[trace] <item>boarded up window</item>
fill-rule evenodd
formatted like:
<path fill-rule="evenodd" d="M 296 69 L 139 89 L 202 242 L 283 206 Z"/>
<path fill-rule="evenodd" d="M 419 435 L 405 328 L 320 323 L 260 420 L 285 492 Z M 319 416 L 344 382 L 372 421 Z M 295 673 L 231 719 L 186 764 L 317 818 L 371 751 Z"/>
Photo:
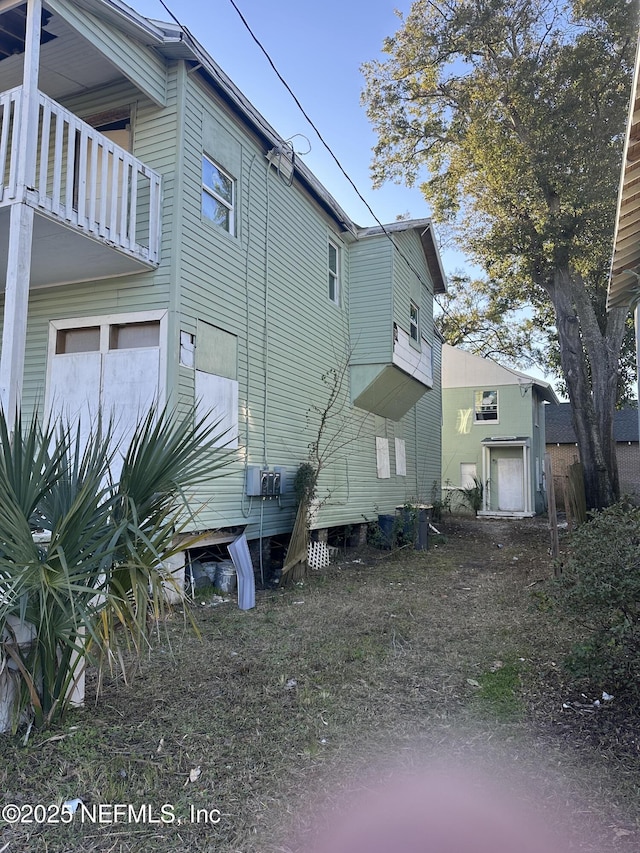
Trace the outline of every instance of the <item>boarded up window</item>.
<path fill-rule="evenodd" d="M 196 369 L 208 373 L 234 380 L 237 380 L 237 336 L 201 320 L 198 320 L 196 338 Z"/>
<path fill-rule="evenodd" d="M 130 349 L 137 348 L 158 347 L 160 339 L 160 325 L 159 321 L 142 323 L 116 324 L 110 326 L 110 349 Z"/>
<path fill-rule="evenodd" d="M 212 436 L 214 447 L 238 448 L 238 381 L 196 370 L 195 374 L 196 416 L 209 426 L 215 427 Z"/>
<path fill-rule="evenodd" d="M 395 437 L 395 449 L 396 471 L 396 476 L 406 476 L 406 448 L 404 439 Z"/>
<path fill-rule="evenodd" d="M 237 336 L 198 319 L 196 338 L 195 359 L 195 387 L 198 416 L 205 419 L 209 425 L 215 425 L 215 446 L 234 448 L 238 448 L 238 421 Z"/>
<path fill-rule="evenodd" d="M 139 421 L 146 416 L 151 406 L 159 404 L 160 397 L 160 322 L 156 320 L 126 323 L 110 323 L 106 317 L 99 325 L 75 326 L 58 329 L 55 335 L 55 348 L 51 354 L 47 393 L 48 411 L 53 418 L 60 417 L 74 426 L 80 420 L 80 446 L 84 446 L 99 414 L 103 415 L 105 423 L 111 422 L 112 444 L 116 451 L 111 468 L 115 480 L 119 477 L 122 465 L 122 455 L 128 444 Z"/>
<path fill-rule="evenodd" d="M 460 463 L 460 487 L 464 489 L 473 488 L 475 484 L 475 480 L 477 473 L 476 463 Z"/>
<path fill-rule="evenodd" d="M 383 479 L 390 478 L 389 442 L 387 438 L 376 437 L 376 454 L 377 474 L 378 478 Z"/>

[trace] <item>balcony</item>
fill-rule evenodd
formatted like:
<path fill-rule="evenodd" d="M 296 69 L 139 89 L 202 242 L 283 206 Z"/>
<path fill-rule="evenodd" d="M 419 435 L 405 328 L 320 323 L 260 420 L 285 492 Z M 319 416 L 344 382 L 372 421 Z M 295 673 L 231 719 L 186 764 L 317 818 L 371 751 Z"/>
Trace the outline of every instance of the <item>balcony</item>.
<path fill-rule="evenodd" d="M 396 421 L 401 419 L 433 385 L 432 348 L 422 336 L 420 350 L 410 343 L 409 335 L 394 323 L 393 330 L 393 350 L 391 363 L 383 362 L 361 365 L 352 365 L 351 370 L 351 383 L 354 405 L 376 414 Z"/>
<path fill-rule="evenodd" d="M 19 185 L 18 162 L 19 125 L 23 111 L 22 86 L 0 93 L 0 286 L 4 284 L 9 235 L 9 213 L 12 203 L 25 202 L 36 210 L 31 271 L 31 287 L 38 287 L 131 274 L 157 268 L 159 261 L 161 180 L 159 175 L 118 145 L 41 92 L 38 96 L 39 117 L 35 185 L 30 187 Z"/>
<path fill-rule="evenodd" d="M 395 324 L 394 326 L 393 364 L 405 373 L 409 375 L 428 388 L 433 388 L 432 348 L 423 336 L 420 347 L 413 346 L 409 334 Z"/>

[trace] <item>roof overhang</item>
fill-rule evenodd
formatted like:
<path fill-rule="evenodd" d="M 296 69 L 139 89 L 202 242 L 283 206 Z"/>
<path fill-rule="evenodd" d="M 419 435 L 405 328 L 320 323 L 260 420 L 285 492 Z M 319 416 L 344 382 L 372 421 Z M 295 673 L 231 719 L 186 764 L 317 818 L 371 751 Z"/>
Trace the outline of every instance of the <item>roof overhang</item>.
<path fill-rule="evenodd" d="M 639 39 L 633 81 L 619 190 L 611 273 L 607 301 L 607 309 L 634 305 L 640 301 L 640 41 Z"/>
<path fill-rule="evenodd" d="M 492 436 L 484 438 L 481 442 L 481 445 L 495 447 L 499 446 L 504 447 L 526 447 L 530 446 L 530 438 L 525 436 Z"/>
<path fill-rule="evenodd" d="M 218 93 L 235 114 L 256 133 L 268 150 L 282 147 L 286 142 L 251 103 L 188 30 L 174 25 L 157 21 L 149 21 L 150 25 L 162 32 L 163 36 L 161 45 L 154 45 L 167 60 L 182 60 L 194 63 L 192 73 L 199 73 Z M 333 197 L 299 158 L 294 156 L 293 167 L 295 176 L 306 188 L 321 206 L 337 223 L 341 229 L 356 236 L 357 227 Z M 106 0 L 83 0 L 87 2 L 106 2 Z"/>
<path fill-rule="evenodd" d="M 390 235 L 411 230 L 416 232 L 420 240 L 427 267 L 433 283 L 434 294 L 443 294 L 447 292 L 447 281 L 434 233 L 432 220 L 427 218 L 402 220 L 386 225 L 358 229 L 357 235 L 359 239 L 383 234 Z"/>

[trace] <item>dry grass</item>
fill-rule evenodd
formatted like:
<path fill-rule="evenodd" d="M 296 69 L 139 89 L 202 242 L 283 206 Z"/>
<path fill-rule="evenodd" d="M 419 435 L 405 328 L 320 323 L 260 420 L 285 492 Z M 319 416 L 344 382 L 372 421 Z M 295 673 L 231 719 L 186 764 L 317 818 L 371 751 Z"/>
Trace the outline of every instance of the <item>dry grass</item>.
<path fill-rule="evenodd" d="M 306 840 L 311 816 L 340 805 L 346 792 L 360 787 L 384 764 L 413 769 L 440 756 L 450 762 L 479 762 L 526 781 L 550 821 L 563 819 L 574 833 L 566 850 L 638 850 L 637 782 L 640 765 L 629 719 L 612 705 L 595 713 L 561 707 L 570 697 L 557 663 L 571 641 L 572 628 L 533 604 L 531 591 L 543 588 L 550 573 L 547 532 L 540 521 L 506 523 L 452 518 L 445 522 L 446 541 L 426 552 L 350 552 L 328 571 L 288 590 L 260 593 L 256 610 L 242 613 L 233 604 L 194 606 L 203 639 L 196 639 L 176 613 L 162 627 L 159 640 L 132 686 L 110 682 L 98 705 L 73 714 L 59 731 L 33 734 L 26 745 L 7 737 L 0 738 L 0 781 L 5 803 L 54 803 L 80 796 L 86 804 L 149 804 L 156 820 L 164 803 L 172 805 L 175 823 L 39 825 L 0 827 L 0 850 L 12 851 L 214 851 L 218 853 L 287 851 Z M 220 810 L 219 824 L 192 823 L 189 808 Z"/>

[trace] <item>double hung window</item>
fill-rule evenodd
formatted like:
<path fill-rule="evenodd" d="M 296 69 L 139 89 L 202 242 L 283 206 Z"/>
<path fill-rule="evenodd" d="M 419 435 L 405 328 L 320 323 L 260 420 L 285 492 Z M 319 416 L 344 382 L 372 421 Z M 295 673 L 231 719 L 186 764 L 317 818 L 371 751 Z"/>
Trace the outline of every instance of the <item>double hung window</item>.
<path fill-rule="evenodd" d="M 202 207 L 203 215 L 230 234 L 235 236 L 235 197 L 236 191 L 235 180 L 206 156 L 202 157 Z"/>

